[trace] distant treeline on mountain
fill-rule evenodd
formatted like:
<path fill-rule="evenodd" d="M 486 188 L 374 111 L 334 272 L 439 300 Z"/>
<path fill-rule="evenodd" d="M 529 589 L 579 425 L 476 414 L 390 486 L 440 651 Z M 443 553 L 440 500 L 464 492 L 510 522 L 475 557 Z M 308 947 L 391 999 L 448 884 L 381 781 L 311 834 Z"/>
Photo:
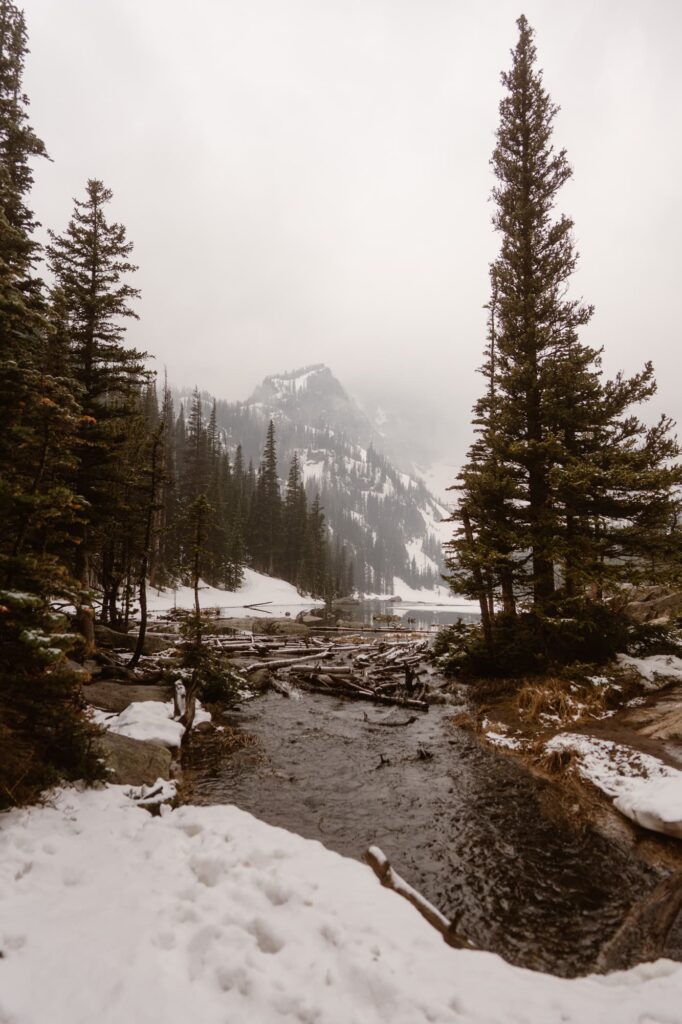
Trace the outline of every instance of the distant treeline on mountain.
<path fill-rule="evenodd" d="M 316 365 L 265 379 L 247 402 L 216 401 L 205 393 L 201 397 L 206 418 L 214 404 L 216 427 L 233 461 L 239 450 L 243 464 L 260 465 L 264 434 L 270 421 L 274 422 L 277 436 L 278 474 L 282 488 L 290 461 L 295 457 L 311 508 L 318 498 L 330 535 L 331 563 L 351 567 L 353 584 L 360 593 L 393 593 L 396 578 L 415 588 L 431 588 L 439 583 L 443 564 L 439 532 L 445 513 L 422 482 L 399 471 L 388 458 L 373 448 L 373 428 L 327 367 Z M 180 404 L 187 407 L 195 400 L 189 392 L 175 393 Z"/>
<path fill-rule="evenodd" d="M 270 422 L 260 440 L 261 453 L 256 470 L 253 458 L 246 464 L 240 442 L 231 450 L 219 425 L 215 401 L 205 417 L 200 395 L 196 390 L 188 403 L 180 401 L 177 414 L 171 391 L 165 387 L 160 408 L 154 383 L 149 384 L 142 401 L 148 432 L 160 432 L 160 459 L 163 468 L 155 517 L 153 548 L 149 567 L 151 582 L 158 586 L 172 585 L 187 578 L 196 544 L 194 504 L 201 495 L 205 496 L 202 571 L 207 583 L 235 591 L 240 586 L 245 566 L 286 580 L 315 597 L 328 599 L 350 593 L 354 585 L 352 564 L 343 545 L 331 545 L 318 493 L 307 496 L 296 452 L 291 457 L 286 484 L 281 488 L 277 468 L 277 444 L 274 424 Z"/>

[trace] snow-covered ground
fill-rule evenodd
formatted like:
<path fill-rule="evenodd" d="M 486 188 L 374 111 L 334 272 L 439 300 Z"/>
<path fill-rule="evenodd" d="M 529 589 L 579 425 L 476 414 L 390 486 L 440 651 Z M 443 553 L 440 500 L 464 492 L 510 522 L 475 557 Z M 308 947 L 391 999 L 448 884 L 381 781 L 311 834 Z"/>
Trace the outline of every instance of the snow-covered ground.
<path fill-rule="evenodd" d="M 513 967 L 493 954 L 452 950 L 402 897 L 382 888 L 367 867 L 285 831 L 267 825 L 232 806 L 183 807 L 154 818 L 134 805 L 123 786 L 95 791 L 62 790 L 47 807 L 13 811 L 0 816 L 0 1020 L 5 1024 L 182 1024 L 427 1024 L 682 1024 L 682 965 L 665 960 L 604 977 L 564 980 Z"/>
<path fill-rule="evenodd" d="M 288 611 L 295 616 L 302 608 L 324 603 L 308 597 L 301 596 L 293 585 L 283 580 L 268 576 L 247 568 L 244 573 L 243 585 L 236 591 L 228 591 L 201 583 L 200 600 L 202 608 L 218 607 L 228 610 L 232 616 L 266 617 L 273 614 L 283 615 Z M 182 586 L 175 589 L 155 590 L 150 588 L 148 594 L 148 606 L 151 611 L 166 611 L 174 608 L 191 609 L 194 604 L 193 588 Z M 267 604 L 269 611 L 247 608 L 260 603 Z"/>
<path fill-rule="evenodd" d="M 288 611 L 293 617 L 303 608 L 323 604 L 323 602 L 300 595 L 294 586 L 287 582 L 246 569 L 243 585 L 238 591 L 227 591 L 201 583 L 200 600 L 202 608 L 221 607 L 231 616 L 267 617 L 272 614 L 283 615 Z M 410 604 L 440 606 L 467 611 L 479 611 L 477 602 L 455 595 L 446 586 L 437 586 L 431 589 L 419 589 L 411 587 L 398 577 L 394 577 L 394 587 L 390 594 L 363 595 L 365 600 L 386 600 L 392 596 L 399 596 L 406 609 Z M 149 588 L 147 601 L 150 611 L 167 611 L 173 608 L 192 609 L 194 602 L 194 593 L 191 587 L 182 586 L 175 589 L 157 590 Z M 266 604 L 266 609 L 248 608 L 259 603 Z"/>
<path fill-rule="evenodd" d="M 682 839 L 682 772 L 650 755 L 611 741 L 581 734 L 561 733 L 551 738 L 545 745 L 547 751 L 571 751 L 575 755 L 579 774 L 613 799 L 614 806 L 631 819 L 644 827 Z"/>
<path fill-rule="evenodd" d="M 418 467 L 419 475 L 431 492 L 442 505 L 452 505 L 456 500 L 456 492 L 448 490 L 455 484 L 460 467 L 452 463 L 436 463 L 425 467 Z"/>

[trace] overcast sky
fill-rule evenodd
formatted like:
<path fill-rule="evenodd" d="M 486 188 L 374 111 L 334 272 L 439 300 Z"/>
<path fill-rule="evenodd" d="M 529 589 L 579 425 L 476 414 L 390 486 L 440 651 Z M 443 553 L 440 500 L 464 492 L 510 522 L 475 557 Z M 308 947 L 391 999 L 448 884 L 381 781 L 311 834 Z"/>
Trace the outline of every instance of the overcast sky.
<path fill-rule="evenodd" d="M 531 0 L 394 0 L 25 0 L 30 46 L 25 82 L 32 103 L 32 120 L 53 158 L 38 169 L 33 204 L 42 223 L 61 231 L 88 177 L 100 177 L 116 194 L 110 213 L 127 226 L 139 267 L 141 321 L 130 329 L 131 341 L 154 354 L 176 384 L 199 385 L 226 399 L 244 398 L 264 375 L 312 362 L 327 362 L 351 392 L 382 400 L 390 409 L 411 401 L 421 410 L 424 434 L 441 437 L 446 423 L 454 460 L 469 441 L 469 409 L 481 386 L 475 371 L 484 344 L 487 267 L 498 245 L 490 226 L 491 156 L 501 94 L 499 72 L 508 66 L 522 9 L 532 24 L 548 91 L 561 107 L 554 140 L 566 148 L 576 176 L 563 190 L 562 207 L 574 217 L 581 260 L 573 291 L 597 307 L 585 340 L 606 346 L 606 369 L 633 371 L 647 358 L 654 359 L 660 386 L 655 406 L 681 418 L 679 284 L 682 226 L 680 167 L 682 155 L 682 5 L 675 0 Z"/>

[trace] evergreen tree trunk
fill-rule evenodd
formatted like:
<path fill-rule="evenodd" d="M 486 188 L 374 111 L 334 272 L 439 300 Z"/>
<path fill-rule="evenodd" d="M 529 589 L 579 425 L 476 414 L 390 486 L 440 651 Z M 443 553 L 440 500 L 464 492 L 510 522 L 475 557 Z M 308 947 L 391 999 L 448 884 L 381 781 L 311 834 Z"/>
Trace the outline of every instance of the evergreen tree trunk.
<path fill-rule="evenodd" d="M 154 517 L 157 510 L 157 495 L 159 472 L 158 462 L 160 452 L 162 448 L 165 426 L 163 421 L 157 429 L 153 439 L 150 460 L 150 474 L 149 497 L 146 515 L 144 541 L 139 573 L 140 626 L 135 650 L 129 664 L 129 668 L 135 668 L 138 664 L 143 651 L 147 625 L 147 578 L 152 547 Z"/>

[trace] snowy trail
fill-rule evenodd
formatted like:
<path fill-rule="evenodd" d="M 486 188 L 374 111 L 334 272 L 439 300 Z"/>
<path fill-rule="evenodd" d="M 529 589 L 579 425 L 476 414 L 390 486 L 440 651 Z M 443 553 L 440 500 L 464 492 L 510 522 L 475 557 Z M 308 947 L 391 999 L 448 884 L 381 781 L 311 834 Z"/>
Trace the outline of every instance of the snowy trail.
<path fill-rule="evenodd" d="M 283 1021 L 305 1024 L 484 1024 L 644 1024 L 682 1023 L 682 965 L 666 961 L 602 978 L 563 980 L 512 967 L 493 954 L 451 950 L 405 901 L 379 886 L 369 868 L 283 830 L 274 828 L 231 806 L 183 807 L 155 818 L 133 805 L 120 786 L 97 791 L 62 790 L 49 807 L 10 812 L 0 818 L 0 1020 L 5 1024 L 186 1024 L 272 1024 Z"/>

